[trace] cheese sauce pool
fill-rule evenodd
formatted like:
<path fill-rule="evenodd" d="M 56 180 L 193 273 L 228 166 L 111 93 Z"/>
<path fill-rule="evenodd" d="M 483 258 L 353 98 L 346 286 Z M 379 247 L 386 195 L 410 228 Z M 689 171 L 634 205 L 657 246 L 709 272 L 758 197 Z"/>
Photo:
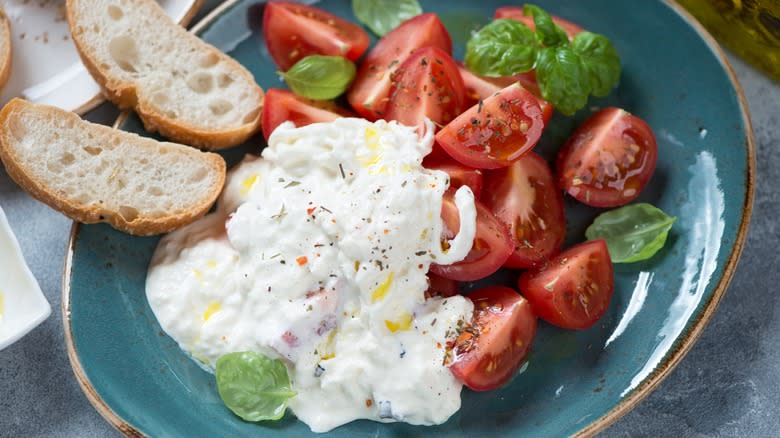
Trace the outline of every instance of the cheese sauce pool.
<path fill-rule="evenodd" d="M 389 122 L 346 118 L 299 128 L 288 122 L 275 129 L 261 158 L 248 156 L 230 175 L 215 212 L 161 239 L 151 263 L 146 282 L 147 298 L 162 328 L 207 369 L 212 370 L 221 354 L 249 350 L 285 360 L 296 394 L 288 405 L 314 432 L 323 432 L 356 419 L 429 425 L 444 423 L 460 406 L 460 384 L 443 364 L 446 343 L 455 339 L 459 322 L 470 321 L 474 306 L 464 297 L 426 298 L 428 266 L 433 262 L 447 264 L 462 260 L 471 248 L 477 220 L 472 192 L 463 186 L 455 194 L 461 224 L 458 235 L 442 249 L 441 199 L 450 182 L 446 173 L 424 169 L 420 162 L 432 150 L 432 125 L 421 139 L 414 129 Z"/>

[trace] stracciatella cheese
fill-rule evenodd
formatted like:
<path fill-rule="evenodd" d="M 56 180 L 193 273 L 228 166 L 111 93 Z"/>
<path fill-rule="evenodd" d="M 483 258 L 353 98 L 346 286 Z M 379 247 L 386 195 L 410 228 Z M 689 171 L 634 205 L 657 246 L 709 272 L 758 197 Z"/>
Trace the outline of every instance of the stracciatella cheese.
<path fill-rule="evenodd" d="M 449 264 L 463 259 L 473 245 L 476 216 L 473 195 L 466 186 L 455 192 L 461 225 L 458 235 L 447 245 L 442 245 L 441 204 L 450 181 L 445 173 L 422 168 L 422 159 L 432 149 L 432 129 L 421 140 L 414 129 L 389 122 L 347 118 L 298 128 L 287 122 L 275 130 L 261 158 L 248 157 L 231 172 L 216 212 L 163 238 L 148 269 L 147 298 L 162 328 L 196 359 L 212 370 L 220 355 L 238 351 L 253 351 L 286 360 L 296 395 L 289 403 L 295 415 L 319 433 L 359 418 L 426 424 L 441 424 L 459 409 L 461 385 L 443 364 L 446 342 L 451 341 L 459 321 L 470 321 L 473 304 L 463 297 L 425 298 L 430 263 Z"/>

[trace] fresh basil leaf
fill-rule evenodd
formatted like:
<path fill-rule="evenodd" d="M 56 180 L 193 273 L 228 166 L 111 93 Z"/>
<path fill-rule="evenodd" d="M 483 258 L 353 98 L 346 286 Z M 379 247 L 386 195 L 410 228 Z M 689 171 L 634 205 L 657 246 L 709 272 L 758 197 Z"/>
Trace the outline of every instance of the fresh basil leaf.
<path fill-rule="evenodd" d="M 345 92 L 355 77 L 356 71 L 355 65 L 346 58 L 335 56 L 310 55 L 300 60 L 288 71 L 280 74 L 292 91 L 296 94 L 310 99 L 321 100 L 334 99 Z"/>
<path fill-rule="evenodd" d="M 289 399 L 296 394 L 291 388 L 291 384 L 285 364 L 280 360 L 275 360 L 254 352 L 234 352 L 219 357 L 216 363 L 216 376 L 218 391 L 225 405 L 233 412 L 244 420 L 253 422 L 267 420 L 278 420 L 284 415 Z"/>
<path fill-rule="evenodd" d="M 509 19 L 497 19 L 473 34 L 466 47 L 465 63 L 468 68 L 475 73 L 487 76 L 507 76 L 532 70 L 537 55 L 538 43 L 534 34 L 528 27 L 517 21 Z"/>
<path fill-rule="evenodd" d="M 549 14 L 538 6 L 531 4 L 525 4 L 523 8 L 524 15 L 531 15 L 534 20 L 536 36 L 543 45 L 547 47 L 551 47 L 568 46 L 569 42 L 568 36 L 564 30 L 554 22 Z"/>
<path fill-rule="evenodd" d="M 590 89 L 588 70 L 586 66 L 579 55 L 571 49 L 566 47 L 558 47 L 556 48 L 545 48 L 539 51 L 536 64 L 536 78 L 544 99 L 552 103 L 558 111 L 567 116 L 571 115 L 586 105 Z"/>
<path fill-rule="evenodd" d="M 384 36 L 399 25 L 406 20 L 422 13 L 422 9 L 417 0 L 352 0 L 352 10 L 357 19 L 371 29 L 378 36 Z"/>
<path fill-rule="evenodd" d="M 598 97 L 606 97 L 618 82 L 621 74 L 621 65 L 619 55 L 609 40 L 605 36 L 585 31 L 576 35 L 572 42 L 572 49 L 580 55 L 588 68 L 590 75 L 591 93 Z"/>
<path fill-rule="evenodd" d="M 613 263 L 629 263 L 649 259 L 664 246 L 669 232 L 676 218 L 669 216 L 661 210 L 647 203 L 637 203 L 602 213 L 595 220 L 586 230 L 586 237 L 590 240 L 604 238 L 606 241 Z"/>

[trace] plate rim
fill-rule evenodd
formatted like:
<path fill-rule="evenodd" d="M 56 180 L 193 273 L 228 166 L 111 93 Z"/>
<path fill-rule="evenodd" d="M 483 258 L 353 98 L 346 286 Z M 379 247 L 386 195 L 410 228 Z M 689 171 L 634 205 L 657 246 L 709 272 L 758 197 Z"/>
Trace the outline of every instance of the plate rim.
<path fill-rule="evenodd" d="M 81 116 L 94 109 L 101 104 L 107 101 L 102 91 L 102 90 L 93 96 L 84 99 L 82 103 L 72 109 L 65 108 L 65 109 Z M 194 18 L 200 10 L 205 0 L 192 0 L 185 13 L 177 23 L 185 28 Z"/>
<path fill-rule="evenodd" d="M 661 0 L 702 37 L 704 42 L 723 67 L 732 86 L 737 95 L 739 108 L 746 131 L 744 140 L 747 156 L 745 179 L 745 198 L 734 244 L 723 269 L 723 273 L 711 296 L 684 337 L 677 339 L 676 346 L 641 384 L 603 415 L 588 424 L 573 435 L 578 438 L 591 437 L 604 430 L 633 409 L 641 401 L 654 391 L 657 387 L 676 367 L 696 342 L 714 314 L 728 289 L 743 251 L 753 209 L 756 173 L 755 142 L 749 107 L 742 87 L 730 62 L 721 46 L 707 30 L 686 10 L 674 0 Z M 89 380 L 77 354 L 71 331 L 70 285 L 73 257 L 80 228 L 80 223 L 73 221 L 71 228 L 62 277 L 61 309 L 68 357 L 75 376 L 82 390 L 91 404 L 105 420 L 120 432 L 129 437 L 146 437 L 146 435 L 113 411 L 100 396 Z M 195 24 L 188 32 L 196 33 L 210 24 L 226 11 L 243 0 L 226 0 Z M 122 111 L 111 127 L 117 129 L 129 115 L 131 111 Z M 199 5 L 204 0 L 194 0 Z"/>

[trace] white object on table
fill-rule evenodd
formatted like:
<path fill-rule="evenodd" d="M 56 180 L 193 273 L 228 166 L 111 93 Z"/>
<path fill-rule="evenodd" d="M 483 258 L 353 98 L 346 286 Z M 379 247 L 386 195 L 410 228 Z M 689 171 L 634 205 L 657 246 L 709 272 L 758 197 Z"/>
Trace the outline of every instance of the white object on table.
<path fill-rule="evenodd" d="M 44 296 L 37 281 L 31 272 L 25 261 L 19 244 L 9 225 L 4 212 L 0 206 L 0 351 L 22 337 L 46 319 L 51 313 L 50 305 Z"/>

